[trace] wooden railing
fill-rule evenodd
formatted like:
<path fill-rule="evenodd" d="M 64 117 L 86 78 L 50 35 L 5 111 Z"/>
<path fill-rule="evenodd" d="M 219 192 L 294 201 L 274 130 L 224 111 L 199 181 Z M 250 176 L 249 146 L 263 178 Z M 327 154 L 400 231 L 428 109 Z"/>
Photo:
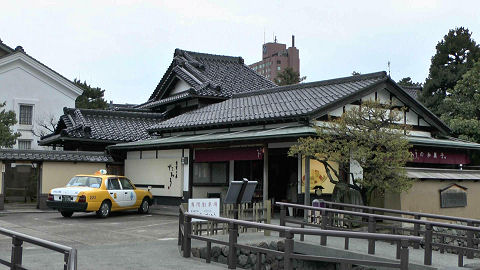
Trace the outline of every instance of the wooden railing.
<path fill-rule="evenodd" d="M 229 247 L 228 258 L 228 269 L 236 269 L 237 252 L 237 248 L 245 249 L 253 252 L 257 254 L 256 269 L 261 269 L 261 254 L 270 254 L 284 257 L 284 269 L 292 270 L 292 259 L 311 261 L 318 261 L 339 263 L 342 269 L 349 269 L 353 265 L 360 265 L 396 268 L 404 270 L 408 269 L 409 259 L 409 246 L 415 243 L 420 243 L 423 238 L 414 236 L 393 235 L 374 233 L 340 231 L 299 228 L 266 224 L 220 217 L 198 215 L 185 212 L 183 206 L 180 206 L 178 244 L 181 248 L 183 257 L 187 258 L 191 256 L 191 241 L 194 239 L 206 242 L 206 262 L 210 264 L 212 243 Z M 345 258 L 298 254 L 294 252 L 294 237 L 296 234 L 318 236 L 322 238 L 329 236 L 334 237 L 343 237 L 346 241 L 352 238 L 374 240 L 392 241 L 398 243 L 398 260 L 394 262 L 388 262 L 376 260 L 362 260 Z M 260 247 L 242 244 L 238 244 L 238 226 L 242 226 L 246 227 L 279 232 L 285 240 L 285 247 L 283 252 Z M 224 241 L 210 237 L 193 235 L 191 218 L 201 219 L 218 223 L 228 224 L 229 240 Z"/>
<path fill-rule="evenodd" d="M 474 244 L 478 244 L 479 240 L 475 238 L 475 233 L 480 233 L 480 227 L 468 226 L 414 218 L 406 218 L 402 217 L 359 212 L 343 210 L 325 207 L 316 207 L 287 203 L 277 202 L 281 209 L 280 216 L 280 225 L 285 227 L 288 223 L 300 225 L 302 228 L 306 226 L 320 228 L 324 230 L 349 230 L 348 223 L 359 223 L 368 226 L 368 233 L 376 233 L 378 229 L 384 229 L 391 230 L 391 235 L 397 235 L 403 231 L 407 231 L 416 236 L 424 235 L 424 239 L 422 242 L 424 249 L 424 265 L 432 265 L 432 251 L 434 246 L 439 247 L 441 253 L 447 248 L 455 249 L 458 253 L 458 266 L 463 267 L 463 257 L 473 258 L 475 252 L 480 252 L 479 249 L 474 248 Z M 433 227 L 460 230 L 466 231 L 467 237 L 448 235 L 448 237 L 462 239 L 466 241 L 466 246 L 448 245 L 443 242 L 438 243 L 433 241 L 433 235 L 443 235 L 433 231 Z M 286 218 L 286 208 L 289 207 L 311 212 L 307 220 L 301 219 L 297 219 L 290 217 Z M 387 225 L 377 224 L 377 221 L 389 221 L 413 225 L 413 229 L 408 229 L 401 226 Z M 368 254 L 375 254 L 375 239 L 369 239 L 368 250 Z M 327 237 L 323 236 L 321 240 L 321 245 L 326 245 L 327 241 Z M 347 204 L 342 204 L 343 207 L 360 208 Z M 413 243 L 413 248 L 419 248 L 420 243 Z M 437 216 L 432 214 L 427 214 L 431 219 Z M 360 209 L 369 210 L 368 206 Z M 401 214 L 397 210 L 395 214 Z M 445 216 L 438 216 L 445 219 Z M 325 202 L 327 206 L 330 202 Z M 450 220 L 455 220 L 452 216 Z M 352 217 L 358 217 L 354 220 Z M 303 235 L 300 240 L 303 241 Z"/>
<path fill-rule="evenodd" d="M 27 269 L 22 266 L 23 249 L 22 246 L 24 242 L 43 247 L 64 254 L 64 270 L 77 270 L 77 253 L 76 249 L 45 240 L 9 230 L 0 227 L 0 234 L 7 236 L 12 238 L 12 246 L 11 257 L 10 261 L 0 259 L 0 264 L 10 267 L 10 269 Z"/>

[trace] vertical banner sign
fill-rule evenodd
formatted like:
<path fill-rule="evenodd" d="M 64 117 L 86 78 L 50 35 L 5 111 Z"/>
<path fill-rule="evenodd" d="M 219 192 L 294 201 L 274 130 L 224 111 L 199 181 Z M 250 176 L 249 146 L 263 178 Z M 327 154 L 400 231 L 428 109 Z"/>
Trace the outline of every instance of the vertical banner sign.
<path fill-rule="evenodd" d="M 220 215 L 220 199 L 218 198 L 214 198 L 210 199 L 189 199 L 188 202 L 188 212 L 194 214 L 210 216 L 219 217 Z M 198 219 L 192 219 L 192 222 L 204 221 L 206 220 Z"/>

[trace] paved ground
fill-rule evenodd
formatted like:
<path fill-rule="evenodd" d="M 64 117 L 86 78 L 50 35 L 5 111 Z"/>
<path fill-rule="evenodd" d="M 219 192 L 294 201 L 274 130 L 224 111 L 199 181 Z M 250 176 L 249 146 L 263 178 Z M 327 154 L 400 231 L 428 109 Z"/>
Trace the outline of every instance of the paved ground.
<path fill-rule="evenodd" d="M 207 264 L 194 259 L 185 259 L 181 257 L 177 247 L 178 219 L 172 211 L 159 209 L 155 210 L 149 215 L 140 215 L 135 212 L 129 212 L 113 213 L 108 219 L 97 219 L 94 214 L 77 213 L 71 218 L 67 219 L 62 217 L 57 211 L 40 211 L 33 209 L 9 209 L 5 211 L 0 212 L 0 227 L 12 230 L 77 248 L 78 252 L 78 269 L 218 269 L 225 269 L 225 267 L 217 264 Z M 62 269 L 63 255 L 43 248 L 25 244 L 23 264 L 30 269 Z M 11 241 L 9 237 L 0 236 L 0 259 L 9 259 L 11 250 Z M 8 269 L 5 267 L 0 266 L 0 269 Z"/>

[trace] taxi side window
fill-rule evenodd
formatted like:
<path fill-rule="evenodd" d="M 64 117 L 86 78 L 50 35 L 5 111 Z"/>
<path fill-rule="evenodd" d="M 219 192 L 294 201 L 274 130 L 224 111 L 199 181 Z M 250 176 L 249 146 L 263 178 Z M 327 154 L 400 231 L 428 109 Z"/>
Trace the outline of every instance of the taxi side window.
<path fill-rule="evenodd" d="M 128 179 L 124 178 L 120 178 L 120 181 L 123 189 L 126 190 L 132 190 L 134 189 L 132 185 Z"/>
<path fill-rule="evenodd" d="M 108 183 L 107 188 L 109 190 L 119 190 L 121 189 L 118 179 L 108 179 Z"/>

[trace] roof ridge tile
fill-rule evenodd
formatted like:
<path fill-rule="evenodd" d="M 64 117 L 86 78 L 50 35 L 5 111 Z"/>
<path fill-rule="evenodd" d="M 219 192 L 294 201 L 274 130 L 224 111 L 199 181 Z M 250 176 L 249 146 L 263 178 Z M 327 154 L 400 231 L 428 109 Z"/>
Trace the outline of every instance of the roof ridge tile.
<path fill-rule="evenodd" d="M 270 88 L 266 88 L 243 93 L 233 94 L 232 98 L 246 97 L 248 96 L 259 95 L 283 91 L 295 90 L 299 89 L 330 85 L 335 84 L 341 84 L 351 82 L 361 81 L 383 77 L 387 78 L 387 74 L 384 70 L 379 72 L 369 73 L 368 74 L 356 75 L 345 77 L 338 78 L 319 81 L 304 83 L 300 83 L 292 85 L 278 86 Z"/>

